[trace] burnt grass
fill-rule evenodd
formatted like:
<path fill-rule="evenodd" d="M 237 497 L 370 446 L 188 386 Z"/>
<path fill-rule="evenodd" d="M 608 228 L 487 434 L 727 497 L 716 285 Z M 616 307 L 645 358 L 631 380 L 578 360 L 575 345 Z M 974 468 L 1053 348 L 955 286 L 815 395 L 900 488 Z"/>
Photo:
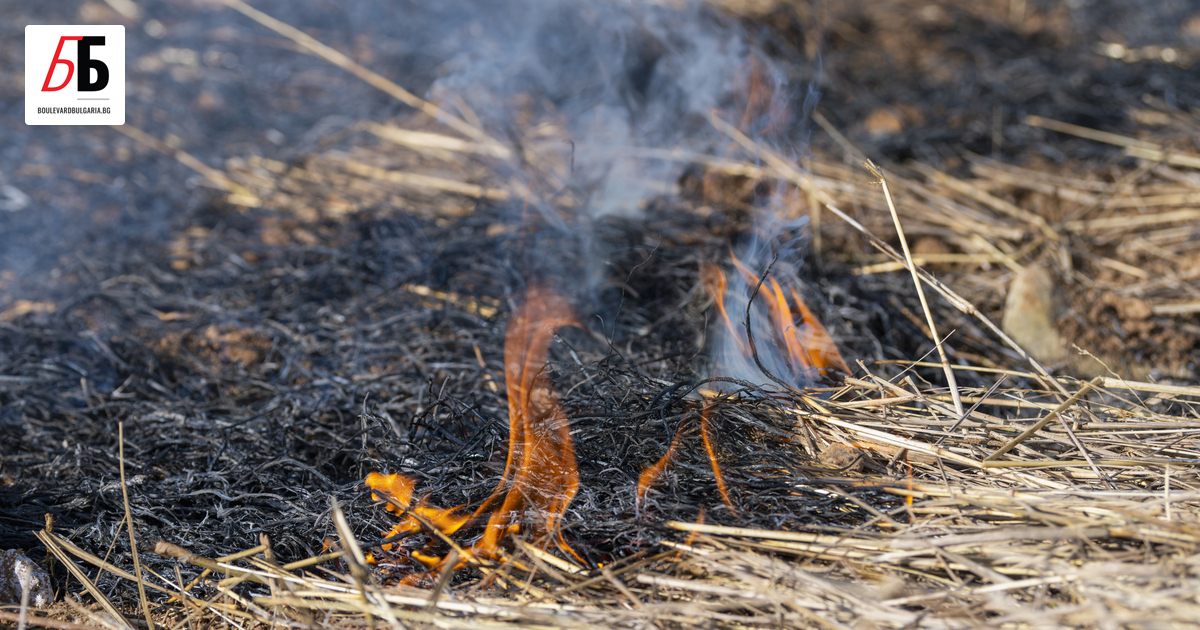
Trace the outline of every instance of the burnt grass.
<path fill-rule="evenodd" d="M 192 243 L 186 269 L 166 251 L 79 260 L 68 272 L 106 280 L 78 290 L 51 314 L 0 325 L 0 361 L 6 477 L 2 498 L 6 539 L 26 548 L 36 545 L 31 533 L 52 513 L 56 529 L 88 549 L 107 549 L 117 537 L 112 563 L 129 562 L 127 540 L 118 532 L 124 513 L 119 476 L 117 425 L 124 422 L 128 500 L 143 541 L 167 540 L 212 558 L 253 546 L 265 532 L 281 558 L 316 556 L 333 530 L 328 511 L 334 496 L 347 508 L 363 542 L 377 541 L 393 519 L 369 498 L 361 481 L 372 469 L 414 475 L 434 505 L 478 505 L 493 489 L 503 469 L 508 427 L 503 385 L 503 347 L 506 313 L 521 296 L 527 245 L 519 236 L 487 237 L 486 230 L 501 218 L 486 210 L 448 226 L 365 215 L 317 228 L 328 235 L 324 246 L 265 247 L 248 217 L 210 207 L 195 214 L 193 224 L 215 227 Z M 839 527 L 858 525 L 870 515 L 847 513 L 841 500 L 804 491 L 805 479 L 830 475 L 804 454 L 782 400 L 749 386 L 741 400 L 722 403 L 713 416 L 722 461 L 739 512 L 723 507 L 698 434 L 706 297 L 696 291 L 699 263 L 720 254 L 723 236 L 674 242 L 669 229 L 685 217 L 664 208 L 650 223 L 601 225 L 619 284 L 590 290 L 592 303 L 607 305 L 609 323 L 561 331 L 549 370 L 571 420 L 583 485 L 566 518 L 568 538 L 592 562 L 607 562 L 650 546 L 664 533 L 654 524 L 667 519 L 695 520 L 703 508 L 709 520 L 774 527 L 803 524 Z M 872 304 L 870 287 L 861 287 L 826 322 L 851 349 L 854 338 L 893 338 L 905 325 Z M 679 459 L 651 493 L 641 516 L 633 508 L 639 471 L 662 456 L 676 431 L 685 432 Z M 405 291 L 412 284 L 500 301 L 500 313 L 487 319 L 465 307 Z M 869 501 L 884 508 L 896 499 L 879 495 Z M 386 567 L 403 559 L 380 553 Z M 916 348 L 894 347 L 894 359 Z M 604 309 L 597 307 L 593 322 L 604 322 Z M 854 334 L 844 316 L 859 320 Z"/>
<path fill-rule="evenodd" d="M 0 213 L 4 310 L 18 299 L 53 301 L 55 308 L 0 323 L 0 545 L 43 555 L 32 533 L 53 516 L 55 531 L 119 566 L 131 566 L 119 476 L 117 425 L 123 423 L 129 504 L 141 541 L 167 540 L 211 558 L 253 547 L 264 532 L 285 561 L 317 555 L 333 532 L 331 498 L 344 505 L 357 536 L 370 545 L 392 520 L 367 494 L 361 480 L 372 470 L 408 473 L 437 506 L 476 505 L 491 492 L 503 468 L 507 428 L 502 359 L 505 322 L 529 280 L 551 269 L 598 280 L 567 286 L 587 327 L 561 331 L 549 369 L 571 421 L 583 484 L 566 517 L 567 537 L 590 562 L 607 562 L 654 545 L 666 519 L 711 521 L 767 527 L 857 527 L 871 520 L 871 514 L 804 487 L 830 475 L 797 439 L 784 396 L 753 389 L 715 410 L 719 449 L 738 512 L 723 507 L 697 431 L 707 303 L 697 286 L 700 263 L 720 259 L 748 226 L 744 212 L 723 208 L 702 221 L 688 211 L 695 199 L 662 199 L 641 222 L 610 220 L 588 227 L 607 254 L 604 265 L 563 254 L 578 235 L 546 231 L 543 244 L 491 226 L 511 224 L 511 209 L 483 206 L 464 218 L 435 219 L 371 211 L 301 226 L 314 240 L 267 244 L 262 236 L 271 212 L 227 207 L 211 191 L 183 184 L 193 175 L 169 158 L 147 152 L 119 162 L 102 150 L 112 132 L 31 130 L 16 122 L 20 93 L 7 86 L 3 170 L 35 203 L 27 212 Z M 1094 2 L 1074 13 L 1060 2 L 1029 3 L 1049 16 L 1038 29 L 1022 31 L 950 4 L 927 20 L 913 2 L 847 3 L 827 16 L 820 87 L 830 119 L 873 155 L 897 162 L 914 156 L 953 169 L 955 157 L 968 150 L 1019 162 L 1032 155 L 1064 163 L 1068 155 L 1104 169 L 1116 150 L 1019 125 L 1026 113 L 1117 131 L 1124 127 L 1126 106 L 1145 94 L 1159 95 L 1186 109 L 1197 105 L 1190 69 L 1101 59 L 1090 50 L 1106 23 L 1118 23 L 1130 44 L 1169 42 L 1184 11 L 1170 7 L 1121 21 L 1122 2 Z M 261 118 L 271 107 L 231 88 L 238 78 L 214 77 L 227 109 L 198 115 L 189 84 L 167 84 L 155 106 L 132 104 L 131 119 L 158 137 L 177 132 L 200 157 L 218 166 L 233 134 L 269 123 L 296 137 L 352 101 L 359 117 L 392 116 L 398 107 L 317 60 L 267 46 L 270 56 L 329 77 L 307 113 Z M 851 277 L 835 252 L 800 267 L 808 297 L 850 362 L 919 358 L 931 349 L 923 333 L 895 307 L 920 312 L 909 283 L 876 276 Z M 813 13 L 781 9 L 744 19 L 771 54 L 796 61 L 797 81 L 814 78 L 803 57 Z M 632 504 L 638 473 L 662 455 L 676 431 L 686 432 L 678 460 L 639 515 Z M 1011 359 L 953 310 L 934 299 L 939 324 L 959 332 L 967 349 L 1003 362 Z M 237 18 L 153 5 L 154 17 L 171 25 L 196 18 L 212 29 Z M 874 136 L 861 122 L 884 106 L 898 108 L 904 128 L 886 137 Z M 274 147 L 255 134 L 256 151 L 287 160 L 313 149 L 305 140 Z M 331 44 L 364 25 L 361 15 L 333 26 L 301 14 L 298 25 L 329 28 Z M 259 71 L 254 60 L 262 47 L 236 39 L 243 79 Z M 882 512 L 897 508 L 896 499 L 869 489 L 846 489 Z M 128 603 L 137 595 L 130 585 L 105 574 L 98 585 Z M 459 294 L 459 303 L 414 294 L 411 284 Z M 71 11 L 52 5 L 37 21 L 71 23 Z M 203 44 L 206 31 L 182 28 L 178 45 Z M 85 167 L 108 178 L 108 184 L 87 183 L 69 169 Z M 172 562 L 143 554 L 143 563 L 169 576 Z M 52 165 L 51 173 L 19 168 L 33 161 Z M 496 306 L 497 315 L 480 316 L 476 304 Z M 60 567 L 56 587 L 68 586 Z"/>

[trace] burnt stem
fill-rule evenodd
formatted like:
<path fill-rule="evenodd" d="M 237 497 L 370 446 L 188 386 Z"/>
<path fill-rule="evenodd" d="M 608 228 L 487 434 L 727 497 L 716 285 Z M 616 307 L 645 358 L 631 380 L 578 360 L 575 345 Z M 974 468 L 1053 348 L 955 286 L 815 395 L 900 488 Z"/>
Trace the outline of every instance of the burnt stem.
<path fill-rule="evenodd" d="M 752 328 L 750 316 L 752 307 L 755 299 L 759 293 L 762 285 L 771 272 L 778 258 L 778 253 L 774 253 L 770 263 L 760 278 L 749 298 L 746 310 L 744 325 L 746 330 L 748 343 L 752 357 L 757 366 L 767 377 L 787 391 L 799 393 L 796 388 L 777 377 L 764 365 L 758 354 Z"/>

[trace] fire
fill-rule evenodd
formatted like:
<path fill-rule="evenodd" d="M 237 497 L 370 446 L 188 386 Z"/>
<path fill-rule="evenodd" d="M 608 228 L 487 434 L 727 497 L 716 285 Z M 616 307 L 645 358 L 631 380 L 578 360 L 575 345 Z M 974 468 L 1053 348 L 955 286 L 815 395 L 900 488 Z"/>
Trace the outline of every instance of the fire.
<path fill-rule="evenodd" d="M 735 256 L 732 260 L 742 280 L 742 289 L 749 291 L 760 286 L 754 305 L 750 306 L 751 325 L 758 331 L 770 331 L 771 339 L 756 338 L 755 348 L 764 362 L 787 370 L 775 375 L 797 386 L 810 383 L 814 372 L 825 376 L 834 369 L 849 375 L 849 369 L 829 334 L 800 297 L 799 292 L 789 284 L 785 287 L 775 276 L 768 274 L 764 281 Z M 723 346 L 718 353 L 716 371 L 719 375 L 760 382 L 766 377 L 754 361 L 744 324 L 734 319 L 729 311 L 744 317 L 750 296 L 739 296 L 731 293 L 726 275 L 717 265 L 707 264 L 701 268 L 701 283 L 713 297 L 721 328 Z M 710 415 L 713 408 L 710 404 L 701 412 L 699 428 L 721 498 L 730 509 L 734 509 L 711 436 Z M 681 425 L 662 459 L 643 469 L 638 482 L 636 501 L 639 513 L 646 494 L 674 458 L 683 429 Z"/>
<path fill-rule="evenodd" d="M 366 480 L 374 499 L 387 498 L 386 510 L 406 517 L 388 532 L 387 537 L 417 532 L 428 524 L 448 537 L 468 524 L 488 518 L 483 534 L 466 552 L 467 556 L 495 558 L 504 535 L 519 533 L 524 526 L 536 537 L 553 540 L 560 549 L 583 562 L 564 539 L 561 530 L 561 518 L 578 490 L 579 480 L 569 423 L 550 384 L 545 365 L 550 342 L 558 328 L 579 324 L 565 297 L 544 287 L 534 286 L 529 289 L 524 302 L 510 320 L 505 342 L 505 372 L 510 424 L 509 446 L 504 473 L 492 495 L 471 515 L 460 514 L 462 507 L 447 509 L 433 508 L 422 502 L 410 508 L 415 485 L 414 479 L 397 474 L 370 473 Z M 440 560 L 414 553 L 414 557 L 431 566 Z"/>
<path fill-rule="evenodd" d="M 644 468 L 639 478 L 636 494 L 635 508 L 639 514 L 646 494 L 659 477 L 667 468 L 673 459 L 678 448 L 679 442 L 684 433 L 684 428 L 681 424 L 663 457 L 654 464 Z M 731 510 L 735 509 L 729 496 L 727 486 L 719 465 L 715 449 L 712 443 L 709 420 L 713 406 L 706 406 L 701 413 L 700 424 L 701 435 L 712 467 L 719 492 L 723 501 Z"/>
<path fill-rule="evenodd" d="M 553 535 L 560 548 L 579 558 L 562 537 L 559 525 L 563 514 L 578 490 L 578 472 L 568 421 L 561 409 L 557 395 L 551 390 L 545 364 L 550 342 L 557 328 L 578 324 L 573 311 L 563 296 L 544 288 L 535 286 L 530 288 L 525 302 L 510 321 L 505 344 L 505 365 L 510 423 L 509 449 L 504 475 L 492 496 L 482 504 L 476 514 L 481 514 L 503 497 L 500 508 L 491 514 L 483 537 L 476 546 L 478 551 L 493 554 L 501 537 L 506 531 L 514 531 L 526 517 L 534 519 L 531 528 L 536 536 Z"/>
<path fill-rule="evenodd" d="M 759 354 L 774 353 L 776 348 L 783 350 L 782 362 L 788 371 L 776 377 L 789 376 L 793 383 L 805 383 L 813 371 L 828 377 L 833 369 L 849 375 L 850 371 L 827 331 L 801 298 L 795 287 L 789 284 L 786 289 L 773 274 L 762 280 L 734 255 L 732 261 L 749 291 L 761 284 L 755 303 L 761 302 L 763 307 L 751 308 L 751 316 L 760 319 L 753 324 L 761 324 L 773 334 L 773 340 L 755 339 Z M 728 282 L 723 271 L 715 265 L 709 263 L 701 270 L 701 279 L 713 297 L 724 328 L 722 332 L 728 339 L 732 339 L 744 360 L 753 361 L 745 330 L 745 324 L 730 317 L 728 310 L 735 306 L 739 307 L 739 316 L 744 317 L 746 297 L 731 295 L 727 289 Z M 718 365 L 716 369 L 724 375 L 740 377 L 736 370 L 727 365 Z M 774 341 L 774 348 L 767 342 Z"/>
<path fill-rule="evenodd" d="M 386 509 L 398 515 L 404 515 L 404 519 L 390 530 L 385 537 L 390 538 L 415 533 L 421 530 L 424 522 L 429 523 L 446 535 L 453 534 L 470 520 L 470 516 L 458 514 L 462 507 L 444 509 L 429 507 L 423 501 L 414 507 L 409 507 L 415 486 L 415 480 L 395 473 L 387 475 L 372 471 L 367 477 L 366 484 L 373 490 L 372 495 L 373 500 L 387 500 Z M 383 544 L 383 550 L 391 550 L 392 544 Z"/>
<path fill-rule="evenodd" d="M 683 427 L 680 426 L 670 444 L 667 451 L 660 460 L 653 464 L 644 468 L 639 478 L 636 494 L 635 508 L 640 515 L 641 507 L 647 492 L 657 479 L 667 468 L 674 457 L 680 439 L 683 435 Z"/>
<path fill-rule="evenodd" d="M 483 532 L 460 557 L 460 563 L 473 558 L 495 558 L 501 555 L 500 546 L 505 536 L 526 531 L 584 563 L 562 535 L 562 519 L 580 484 L 569 423 L 545 371 L 546 357 L 555 332 L 561 327 L 579 324 L 564 296 L 543 287 L 533 286 L 510 321 L 505 341 L 505 374 L 510 423 L 509 445 L 504 471 L 493 493 L 471 514 L 464 513 L 464 506 L 447 509 L 432 507 L 423 499 L 414 504 L 415 480 L 402 475 L 373 472 L 365 479 L 375 500 L 387 499 L 387 510 L 403 518 L 386 535 L 401 536 L 431 528 L 444 538 L 471 524 L 486 521 Z M 849 370 L 825 328 L 816 319 L 793 286 L 769 274 L 762 281 L 758 296 L 750 309 L 755 329 L 768 335 L 755 340 L 756 351 L 787 369 L 779 374 L 799 386 L 811 382 L 812 375 Z M 742 323 L 737 322 L 737 313 L 744 313 L 750 297 L 737 295 L 760 286 L 760 278 L 735 256 L 736 286 L 732 290 L 725 274 L 714 264 L 701 269 L 702 284 L 713 294 L 724 337 L 744 366 L 752 353 Z M 711 433 L 711 405 L 704 408 L 699 417 L 699 429 L 723 503 L 734 510 Z M 663 458 L 640 473 L 636 497 L 639 513 L 646 494 L 674 458 L 684 429 L 681 425 Z M 411 556 L 432 567 L 451 561 L 415 552 Z M 748 379 L 735 368 L 718 361 L 717 373 Z"/>

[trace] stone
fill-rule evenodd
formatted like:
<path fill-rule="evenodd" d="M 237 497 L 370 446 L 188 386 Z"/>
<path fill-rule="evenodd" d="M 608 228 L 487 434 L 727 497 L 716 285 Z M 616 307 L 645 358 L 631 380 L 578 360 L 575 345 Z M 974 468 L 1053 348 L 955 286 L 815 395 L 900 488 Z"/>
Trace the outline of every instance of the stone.
<path fill-rule="evenodd" d="M 1002 330 L 1036 360 L 1041 363 L 1055 363 L 1064 359 L 1066 354 L 1063 341 L 1055 325 L 1061 309 L 1061 301 L 1053 278 L 1046 268 L 1039 266 L 1029 266 L 1016 274 L 1009 285 L 1001 326 Z"/>

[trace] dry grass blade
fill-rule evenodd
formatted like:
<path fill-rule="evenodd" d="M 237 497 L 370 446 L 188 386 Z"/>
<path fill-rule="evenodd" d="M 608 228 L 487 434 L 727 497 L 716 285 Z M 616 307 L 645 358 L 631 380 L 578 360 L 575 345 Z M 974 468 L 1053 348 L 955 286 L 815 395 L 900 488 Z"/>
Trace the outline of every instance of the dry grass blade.
<path fill-rule="evenodd" d="M 402 146 L 420 150 L 434 150 L 460 153 L 491 154 L 479 144 L 443 134 L 411 130 L 391 125 L 386 125 L 368 121 L 361 121 L 357 126 L 379 137 Z"/>
<path fill-rule="evenodd" d="M 182 562 L 203 568 L 207 571 L 224 573 L 233 577 L 256 581 L 269 586 L 268 581 L 260 574 L 235 567 L 225 562 L 198 556 L 183 548 L 163 541 L 158 541 L 153 549 L 156 554 L 166 557 L 173 557 Z M 133 576 L 121 575 L 132 580 Z"/>
<path fill-rule="evenodd" d="M 363 589 L 363 585 L 371 580 L 370 574 L 366 567 L 367 561 L 365 555 L 351 531 L 343 513 L 335 497 L 332 506 L 334 523 L 344 548 L 349 551 L 349 555 L 344 556 L 352 575 L 357 582 L 359 589 Z"/>
<path fill-rule="evenodd" d="M 959 417 L 964 416 L 964 410 L 954 373 L 950 366 L 949 360 L 937 331 L 932 313 L 929 308 L 915 264 L 897 212 L 887 185 L 887 181 L 882 171 L 868 159 L 864 165 L 877 179 L 882 188 L 904 254 L 904 258 L 913 280 L 926 320 L 943 367 L 956 411 Z"/>
<path fill-rule="evenodd" d="M 1067 228 L 1076 231 L 1121 230 L 1127 230 L 1154 225 L 1193 221 L 1200 218 L 1200 210 L 1194 209 L 1183 209 L 1174 211 L 1149 214 L 1141 214 L 1129 216 L 1115 216 L 1098 219 L 1069 221 L 1066 225 Z"/>
<path fill-rule="evenodd" d="M 1034 226 L 1044 234 L 1051 241 L 1058 242 L 1063 239 L 1042 217 L 1027 211 L 1009 202 L 999 198 L 968 183 L 943 173 L 925 164 L 917 162 L 913 164 L 914 168 L 935 182 L 939 183 L 980 202 L 1000 212 Z"/>
<path fill-rule="evenodd" d="M 44 530 L 35 533 L 37 537 L 55 557 L 85 588 L 111 618 L 113 623 L 120 624 L 121 628 L 134 629 L 125 618 L 112 603 L 96 586 L 87 576 L 67 555 L 60 545 L 57 536 Z"/>
<path fill-rule="evenodd" d="M 952 263 L 969 264 L 1008 263 L 1012 260 L 1007 255 L 984 254 L 924 254 L 913 257 L 912 262 L 920 268 L 930 264 L 943 264 Z M 908 271 L 908 265 L 904 262 L 889 261 L 858 267 L 852 270 L 853 275 L 866 275 L 886 273 L 897 271 Z"/>
<path fill-rule="evenodd" d="M 1136 148 L 1146 150 L 1161 150 L 1160 145 L 1127 137 L 1122 135 L 1049 119 L 1039 116 L 1031 115 L 1025 117 L 1024 121 L 1027 125 L 1044 128 L 1063 133 L 1118 146 Z"/>
<path fill-rule="evenodd" d="M 350 553 L 344 557 L 358 588 L 364 607 L 368 608 L 367 619 L 369 626 L 374 624 L 373 615 L 369 607 L 374 606 L 374 613 L 380 616 L 393 627 L 400 627 L 394 612 L 375 584 L 367 565 L 367 559 L 350 528 L 336 498 L 332 499 L 332 513 L 335 526 L 343 545 Z"/>
<path fill-rule="evenodd" d="M 104 571 L 133 582 L 139 581 L 134 575 L 78 547 L 73 543 L 50 532 L 42 532 L 48 539 L 53 540 L 58 549 L 75 556 L 91 564 Z M 164 593 L 171 593 L 173 592 L 150 582 L 145 582 L 146 586 Z"/>
<path fill-rule="evenodd" d="M 1104 388 L 1132 390 L 1179 396 L 1200 397 L 1200 387 L 1192 386 L 1175 386 L 1163 384 L 1139 382 L 1107 377 L 1103 377 L 1100 383 Z"/>
<path fill-rule="evenodd" d="M 479 186 L 445 178 L 422 174 L 388 170 L 355 161 L 347 156 L 332 152 L 329 157 L 337 159 L 346 172 L 363 177 L 411 187 L 422 188 L 438 192 L 448 192 L 474 198 L 482 198 L 494 200 L 508 200 L 511 196 L 509 192 L 502 189 Z"/>
<path fill-rule="evenodd" d="M 21 630 L 26 625 L 37 627 L 52 628 L 58 630 L 99 630 L 97 627 L 49 618 L 30 615 L 12 613 L 5 611 L 0 611 L 0 620 L 12 622 L 18 624 L 18 630 Z"/>
<path fill-rule="evenodd" d="M 496 157 L 506 159 L 511 156 L 511 151 L 476 127 L 431 103 L 420 98 L 391 81 L 357 63 L 346 55 L 324 44 L 294 27 L 253 8 L 240 0 L 221 0 L 228 6 L 244 14 L 259 23 L 290 39 L 321 58 L 347 71 L 383 92 L 445 124 L 484 145 Z"/>
<path fill-rule="evenodd" d="M 1160 304 L 1156 304 L 1152 306 L 1153 313 L 1157 315 L 1184 315 L 1200 313 L 1200 302 L 1188 302 L 1186 303 Z"/>
<path fill-rule="evenodd" d="M 129 124 L 123 125 L 113 125 L 112 128 L 140 143 L 167 155 L 174 157 L 177 161 L 194 170 L 214 185 L 232 194 L 226 200 L 236 205 L 253 207 L 259 204 L 258 198 L 247 189 L 229 178 L 226 174 L 205 164 L 195 157 L 183 150 L 173 147 L 149 134 Z"/>
<path fill-rule="evenodd" d="M 1024 432 L 1008 442 L 985 459 L 985 464 L 995 460 L 1009 451 L 1042 429 L 1046 424 L 1059 417 L 1065 411 L 1088 393 L 1100 380 L 1099 378 L 1085 384 L 1081 389 Z"/>
<path fill-rule="evenodd" d="M 1056 388 L 1066 396 L 1066 391 L 1049 373 L 1040 363 L 1033 358 L 995 324 L 981 311 L 960 295 L 934 278 L 922 269 L 916 268 L 917 274 L 924 283 L 939 292 L 949 303 L 962 312 L 974 317 L 1007 345 L 1018 353 L 1035 369 L 1037 378 L 1048 386 Z M 826 202 L 825 207 L 849 224 L 869 239 L 872 245 L 898 262 L 909 268 L 908 262 L 903 255 L 896 251 L 889 245 L 874 235 L 861 224 L 835 206 Z"/>
<path fill-rule="evenodd" d="M 22 585 L 18 617 L 18 630 L 25 630 L 28 613 L 30 593 L 31 588 L 29 584 Z"/>
<path fill-rule="evenodd" d="M 1195 169 L 1200 169 L 1200 156 L 1192 154 L 1183 154 L 1155 149 L 1151 149 L 1138 146 L 1129 146 L 1125 148 L 1125 153 L 1131 156 L 1157 162 L 1165 162 L 1172 165 L 1183 166 Z"/>
<path fill-rule="evenodd" d="M 455 574 L 454 570 L 458 563 L 459 555 L 457 550 L 454 549 L 448 554 L 444 563 L 446 568 L 439 577 L 437 582 L 431 592 L 429 598 L 429 602 L 424 609 L 427 611 L 436 608 L 436 604 L 446 590 L 450 582 L 453 578 Z"/>
<path fill-rule="evenodd" d="M 124 440 L 123 423 L 118 423 L 119 459 L 120 478 L 125 516 L 134 568 L 134 577 L 138 586 L 139 598 L 143 614 L 149 630 L 154 630 L 155 626 L 145 591 L 145 585 L 143 581 L 139 555 L 129 501 L 125 473 Z"/>
<path fill-rule="evenodd" d="M 1167 151 L 1160 145 L 1112 133 L 1032 115 L 1025 118 L 1025 124 L 1096 141 L 1123 147 L 1128 155 L 1149 160 L 1200 169 L 1200 156 Z"/>

